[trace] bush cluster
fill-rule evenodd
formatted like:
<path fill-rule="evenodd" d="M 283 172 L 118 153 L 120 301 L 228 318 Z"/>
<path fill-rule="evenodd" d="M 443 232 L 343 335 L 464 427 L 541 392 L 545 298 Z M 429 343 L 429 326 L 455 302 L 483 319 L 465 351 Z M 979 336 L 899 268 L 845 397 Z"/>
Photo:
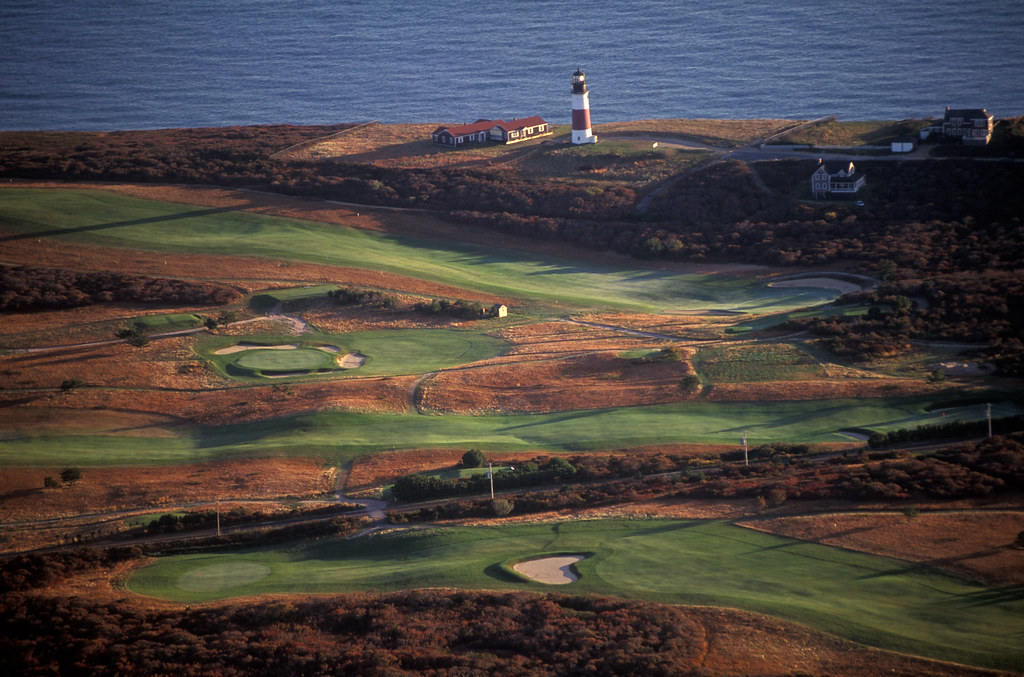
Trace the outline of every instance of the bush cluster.
<path fill-rule="evenodd" d="M 108 272 L 87 273 L 58 269 L 18 266 L 0 266 L 0 311 L 19 311 L 67 308 L 101 303 L 120 302 L 177 305 L 223 305 L 238 299 L 238 293 L 233 289 L 215 284 Z"/>
<path fill-rule="evenodd" d="M 691 675 L 706 649 L 704 629 L 676 606 L 593 597 L 423 590 L 377 595 L 359 594 L 255 603 L 233 603 L 181 609 L 146 608 L 123 601 L 104 602 L 85 599 L 13 595 L 0 600 L 0 667 L 9 675 L 65 674 L 298 675 L 368 675 L 485 674 L 556 675 L 582 674 Z"/>

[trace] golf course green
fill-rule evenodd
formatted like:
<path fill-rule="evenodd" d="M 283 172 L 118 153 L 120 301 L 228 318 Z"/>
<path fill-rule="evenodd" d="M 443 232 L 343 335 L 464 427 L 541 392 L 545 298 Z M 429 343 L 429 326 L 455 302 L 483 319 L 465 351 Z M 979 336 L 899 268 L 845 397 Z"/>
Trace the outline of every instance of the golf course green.
<path fill-rule="evenodd" d="M 1011 670 L 1024 668 L 1024 647 L 1019 640 L 1024 621 L 1024 593 L 1018 588 L 990 588 L 908 563 L 765 534 L 717 521 L 647 520 L 605 520 L 483 527 L 437 528 L 374 534 L 354 539 L 335 538 L 268 548 L 164 557 L 132 574 L 126 586 L 136 593 L 182 602 L 197 602 L 234 596 L 273 593 L 318 593 L 373 590 L 384 591 L 430 587 L 545 591 L 552 587 L 508 575 L 506 564 L 553 553 L 594 553 L 576 565 L 581 580 L 557 590 L 582 594 L 607 594 L 670 603 L 735 607 L 786 618 L 865 644 L 942 659 Z"/>
<path fill-rule="evenodd" d="M 328 371 L 335 376 L 389 376 L 424 373 L 487 359 L 502 354 L 510 344 L 481 330 L 461 329 L 406 329 L 386 331 L 370 331 L 336 334 L 308 331 L 301 336 L 261 336 L 257 339 L 250 337 L 242 341 L 232 336 L 212 336 L 201 339 L 194 348 L 198 355 L 211 362 L 224 375 L 245 380 L 283 373 L 300 376 L 305 372 Z M 339 369 L 336 357 L 355 352 L 365 359 L 358 369 Z"/>

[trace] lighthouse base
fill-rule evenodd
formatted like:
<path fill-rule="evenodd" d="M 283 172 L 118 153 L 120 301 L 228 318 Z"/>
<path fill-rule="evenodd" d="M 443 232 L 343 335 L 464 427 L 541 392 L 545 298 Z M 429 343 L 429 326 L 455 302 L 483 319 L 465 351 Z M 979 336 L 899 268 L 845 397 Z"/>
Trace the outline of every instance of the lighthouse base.
<path fill-rule="evenodd" d="M 571 143 L 576 145 L 597 143 L 598 139 L 596 135 L 594 135 L 588 130 L 573 130 L 572 133 Z"/>

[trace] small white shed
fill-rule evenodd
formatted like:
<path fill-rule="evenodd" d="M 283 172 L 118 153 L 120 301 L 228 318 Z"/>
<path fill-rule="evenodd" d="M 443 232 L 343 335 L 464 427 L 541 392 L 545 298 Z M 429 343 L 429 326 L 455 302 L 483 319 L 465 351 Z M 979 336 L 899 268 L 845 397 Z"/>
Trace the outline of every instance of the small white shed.
<path fill-rule="evenodd" d="M 913 138 L 908 135 L 902 135 L 891 141 L 891 152 L 896 153 L 908 153 L 916 149 L 916 144 Z"/>

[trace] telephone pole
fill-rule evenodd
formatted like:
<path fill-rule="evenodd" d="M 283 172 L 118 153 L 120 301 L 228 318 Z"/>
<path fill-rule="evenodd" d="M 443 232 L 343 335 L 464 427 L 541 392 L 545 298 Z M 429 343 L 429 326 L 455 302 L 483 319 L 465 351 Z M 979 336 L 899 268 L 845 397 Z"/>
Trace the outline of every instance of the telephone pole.
<path fill-rule="evenodd" d="M 493 477 L 492 466 L 491 462 L 488 462 L 488 477 L 490 481 L 490 491 L 491 499 L 494 500 L 494 488 Z"/>
<path fill-rule="evenodd" d="M 988 438 L 990 439 L 992 436 L 992 420 L 991 403 L 987 403 L 987 410 L 986 415 L 988 427 Z"/>
<path fill-rule="evenodd" d="M 745 466 L 749 466 L 748 452 L 747 437 L 747 432 L 748 431 L 744 430 L 742 441 L 744 452 L 744 456 Z"/>

